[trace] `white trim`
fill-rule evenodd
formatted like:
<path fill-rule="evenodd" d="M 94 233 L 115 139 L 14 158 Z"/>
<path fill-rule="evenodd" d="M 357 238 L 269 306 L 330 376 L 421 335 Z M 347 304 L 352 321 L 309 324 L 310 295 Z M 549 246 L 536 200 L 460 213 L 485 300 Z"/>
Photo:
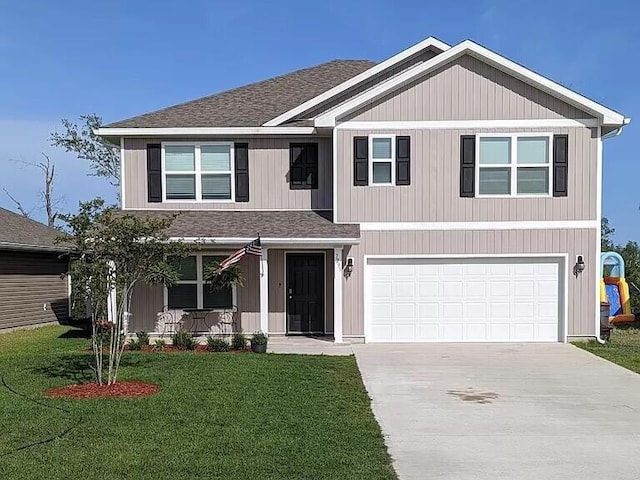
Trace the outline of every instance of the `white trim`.
<path fill-rule="evenodd" d="M 448 50 L 450 46 L 439 40 L 433 37 L 428 38 L 408 48 L 342 83 L 280 115 L 266 122 L 263 126 L 268 127 L 276 126 L 318 105 L 372 77 L 418 53 L 431 47 L 444 51 Z"/>
<path fill-rule="evenodd" d="M 528 69 L 469 40 L 466 40 L 457 45 L 416 67 L 403 72 L 330 110 L 317 117 L 314 122 L 316 127 L 332 127 L 336 125 L 336 119 L 345 114 L 402 86 L 407 83 L 436 69 L 466 54 L 470 54 L 476 58 L 566 102 L 601 118 L 603 124 L 612 125 L 623 125 L 625 121 L 624 116 Z"/>
<path fill-rule="evenodd" d="M 593 118 L 587 118 L 583 119 L 551 119 L 505 120 L 498 119 L 492 120 L 441 120 L 427 121 L 348 121 L 338 124 L 335 128 L 339 130 L 410 130 L 433 129 L 465 129 L 488 128 L 563 128 L 582 127 L 593 128 L 597 127 L 599 123 L 597 119 Z"/>
<path fill-rule="evenodd" d="M 322 269 L 323 275 L 323 332 L 293 332 L 291 335 L 294 336 L 317 333 L 322 333 L 323 335 L 327 335 L 327 282 L 327 258 L 325 250 L 286 250 L 283 252 L 284 274 L 284 287 L 283 291 L 284 297 L 284 319 L 285 335 L 290 335 L 289 331 L 288 328 L 288 282 L 287 259 L 287 254 L 323 254 L 323 265 Z M 335 317 L 334 319 L 334 332 L 335 330 Z"/>
<path fill-rule="evenodd" d="M 161 142 L 161 165 L 162 201 L 164 204 L 177 203 L 235 203 L 235 147 L 233 142 L 221 141 L 203 141 L 199 142 L 179 141 L 171 141 L 167 142 Z M 166 147 L 173 146 L 194 146 L 194 170 L 182 171 L 167 171 L 166 166 Z M 218 145 L 229 146 L 229 156 L 230 170 L 222 171 L 202 171 L 202 155 L 201 150 L 203 146 L 220 146 Z M 173 175 L 195 175 L 195 199 L 167 199 L 166 177 Z M 205 175 L 229 175 L 230 179 L 230 199 L 202 199 L 202 177 Z"/>
<path fill-rule="evenodd" d="M 338 223 L 337 215 L 338 213 L 338 189 L 337 185 L 338 183 L 337 160 L 337 133 L 335 129 L 333 129 L 332 134 L 332 194 L 333 198 L 332 202 L 333 218 L 335 223 Z"/>
<path fill-rule="evenodd" d="M 334 343 L 343 343 L 343 270 L 342 263 L 343 247 L 338 247 L 333 249 L 334 259 L 333 301 L 333 319 L 334 327 L 333 329 Z"/>
<path fill-rule="evenodd" d="M 104 127 L 94 130 L 95 134 L 101 136 L 153 137 L 160 136 L 164 137 L 171 136 L 238 135 L 311 135 L 315 133 L 315 127 L 181 127 L 159 128 L 111 128 Z"/>
<path fill-rule="evenodd" d="M 124 137 L 120 137 L 120 206 L 122 210 L 125 205 L 125 168 L 124 164 L 125 152 L 125 142 Z"/>
<path fill-rule="evenodd" d="M 476 139 L 475 157 L 475 192 L 478 192 L 475 198 L 547 198 L 552 197 L 553 181 L 553 170 L 552 166 L 553 152 L 553 134 L 544 132 L 533 132 L 493 133 L 479 133 L 475 135 Z M 547 176 L 547 193 L 541 194 L 517 194 L 517 188 L 518 168 L 546 168 L 548 173 Z M 547 137 L 547 163 L 526 164 L 519 164 L 517 151 L 519 138 L 524 138 L 527 137 Z M 508 138 L 510 150 L 509 164 L 480 164 L 481 138 Z M 506 194 L 480 194 L 480 169 L 505 169 L 510 169 L 510 193 Z"/>
<path fill-rule="evenodd" d="M 363 259 L 364 263 L 363 268 L 363 290 L 364 304 L 363 308 L 364 320 L 364 333 L 365 343 L 367 343 L 371 337 L 370 324 L 368 320 L 370 314 L 369 309 L 370 299 L 371 293 L 368 287 L 369 281 L 369 259 L 427 259 L 441 260 L 460 259 L 498 259 L 502 258 L 507 259 L 534 259 L 543 258 L 556 259 L 560 260 L 559 265 L 565 271 L 559 271 L 559 282 L 562 276 L 563 286 L 563 290 L 562 309 L 563 319 L 559 319 L 562 325 L 562 332 L 560 336 L 562 343 L 568 343 L 569 286 L 569 255 L 566 253 L 520 253 L 518 254 L 421 254 L 407 255 L 403 254 L 397 255 L 392 254 L 388 255 L 364 255 Z"/>
<path fill-rule="evenodd" d="M 262 253 L 259 260 L 260 264 L 260 269 L 259 273 L 260 277 L 259 281 L 260 293 L 260 330 L 266 334 L 268 334 L 269 328 L 269 285 L 268 262 L 268 248 L 262 248 Z"/>
<path fill-rule="evenodd" d="M 200 253 L 193 253 L 186 256 L 196 258 L 196 280 L 179 280 L 174 285 L 196 285 L 196 307 L 170 308 L 168 304 L 168 288 L 165 284 L 163 287 L 164 308 L 169 310 L 176 311 L 193 308 L 200 310 L 204 310 L 204 288 L 206 288 L 206 284 L 204 280 L 204 276 L 202 258 L 203 256 L 218 257 L 225 257 L 231 254 L 231 252 L 204 252 Z M 211 312 L 222 312 L 238 308 L 237 301 L 237 289 L 236 285 L 232 285 L 232 305 L 228 308 L 212 308 L 208 310 Z"/>
<path fill-rule="evenodd" d="M 601 252 L 602 226 L 601 221 L 602 215 L 603 161 L 603 149 L 602 128 L 598 126 L 597 135 L 596 175 L 596 217 L 598 220 L 596 230 L 596 247 L 595 252 L 596 256 L 594 260 L 595 264 L 595 297 L 596 297 L 594 318 L 595 316 L 595 338 L 601 343 L 605 343 L 600 334 L 600 297 L 601 269 L 600 262 Z"/>
<path fill-rule="evenodd" d="M 370 181 L 367 186 L 395 186 L 396 151 L 396 138 L 395 134 L 370 134 L 368 137 L 368 174 Z M 386 183 L 375 183 L 373 180 L 373 167 L 374 163 L 389 163 L 391 166 L 390 182 Z M 376 159 L 373 156 L 373 143 L 374 139 L 389 139 L 391 144 L 390 146 L 391 154 L 390 158 Z"/>
<path fill-rule="evenodd" d="M 246 208 L 228 208 L 208 207 L 204 203 L 205 207 L 199 207 L 189 210 L 192 212 L 230 211 L 235 212 L 281 212 L 285 211 L 288 212 L 293 211 L 300 212 L 298 211 L 309 212 L 323 212 L 321 211 L 329 212 L 333 210 L 329 208 L 317 209 L 312 210 L 308 208 L 275 209 L 266 208 L 264 209 Z M 185 209 L 173 206 L 170 203 L 169 206 L 162 205 L 158 207 L 129 207 L 123 208 L 120 210 L 137 211 L 154 211 L 167 213 L 174 211 L 178 213 L 184 212 Z"/>
<path fill-rule="evenodd" d="M 268 244 L 275 245 L 322 245 L 326 245 L 329 249 L 332 245 L 355 244 L 359 242 L 359 238 L 337 238 L 333 237 L 319 238 L 279 238 L 261 237 L 261 241 L 262 245 Z M 171 237 L 170 241 L 181 241 L 187 243 L 200 243 L 208 245 L 230 245 L 247 243 L 255 239 L 255 237 Z"/>
<path fill-rule="evenodd" d="M 67 313 L 69 318 L 72 318 L 72 282 L 71 273 L 68 272 L 66 276 L 67 278 L 67 295 L 68 309 Z M 69 270 L 70 262 L 68 262 L 68 265 L 67 270 Z"/>
<path fill-rule="evenodd" d="M 564 229 L 594 229 L 598 228 L 599 222 L 596 220 L 576 220 L 574 221 L 514 221 L 492 222 L 366 222 L 360 223 L 360 227 L 361 231 L 435 231 L 458 230 L 539 230 Z"/>

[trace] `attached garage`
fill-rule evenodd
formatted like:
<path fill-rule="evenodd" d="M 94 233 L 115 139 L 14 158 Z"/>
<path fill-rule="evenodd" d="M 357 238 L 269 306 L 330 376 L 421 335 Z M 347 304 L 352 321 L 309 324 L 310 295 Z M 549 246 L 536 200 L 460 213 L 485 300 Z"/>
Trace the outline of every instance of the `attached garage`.
<path fill-rule="evenodd" d="M 365 287 L 365 338 L 367 342 L 556 342 L 565 340 L 565 287 L 566 282 L 565 259 L 561 257 L 408 258 L 387 258 L 371 257 L 366 259 Z"/>

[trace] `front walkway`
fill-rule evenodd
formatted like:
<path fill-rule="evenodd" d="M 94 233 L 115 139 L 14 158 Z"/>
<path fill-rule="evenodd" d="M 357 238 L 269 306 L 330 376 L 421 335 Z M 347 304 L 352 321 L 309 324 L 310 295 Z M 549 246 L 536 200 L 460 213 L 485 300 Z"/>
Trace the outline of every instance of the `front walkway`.
<path fill-rule="evenodd" d="M 499 479 L 538 480 L 542 479 L 583 480 L 595 479 L 637 480 L 640 476 L 640 376 L 570 345 L 562 344 L 365 344 L 352 347 L 372 402 L 373 411 L 380 424 L 400 479 L 494 480 Z"/>
<path fill-rule="evenodd" d="M 333 337 L 282 336 L 284 337 L 269 337 L 268 352 L 282 354 L 330 355 L 340 355 L 338 356 L 351 355 L 353 352 L 350 344 L 335 344 Z"/>

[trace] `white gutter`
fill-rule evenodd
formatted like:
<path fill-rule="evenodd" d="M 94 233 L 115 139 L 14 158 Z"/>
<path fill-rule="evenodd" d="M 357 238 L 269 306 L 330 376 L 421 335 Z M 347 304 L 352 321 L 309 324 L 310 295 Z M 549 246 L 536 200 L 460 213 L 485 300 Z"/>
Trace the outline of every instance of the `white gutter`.
<path fill-rule="evenodd" d="M 622 132 L 625 126 L 631 123 L 631 118 L 624 118 L 622 125 L 617 128 L 614 130 L 601 137 L 603 139 L 602 140 L 619 136 Z"/>
<path fill-rule="evenodd" d="M 260 237 L 261 245 L 289 245 L 293 244 L 318 245 L 328 245 L 326 244 L 338 245 L 355 244 L 359 243 L 359 238 L 338 238 L 334 237 L 316 238 L 291 238 L 269 237 Z M 222 245 L 245 244 L 255 240 L 255 237 L 171 237 L 170 241 L 179 241 L 187 243 L 199 243 L 207 245 Z"/>
<path fill-rule="evenodd" d="M 103 127 L 94 130 L 94 134 L 101 136 L 118 136 L 122 137 L 129 136 L 147 137 L 160 136 L 164 137 L 171 136 L 192 136 L 215 135 L 312 135 L 317 130 L 312 126 L 310 127 L 186 127 L 164 128 L 113 128 Z"/>

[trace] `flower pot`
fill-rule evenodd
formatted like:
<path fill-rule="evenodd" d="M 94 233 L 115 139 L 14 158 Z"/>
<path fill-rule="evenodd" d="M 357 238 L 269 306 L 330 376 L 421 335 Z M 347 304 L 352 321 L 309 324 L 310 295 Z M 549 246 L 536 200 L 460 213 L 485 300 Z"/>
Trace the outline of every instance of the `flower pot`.
<path fill-rule="evenodd" d="M 252 342 L 251 343 L 251 348 L 252 352 L 259 353 L 266 353 L 267 349 L 267 344 L 256 344 Z"/>

